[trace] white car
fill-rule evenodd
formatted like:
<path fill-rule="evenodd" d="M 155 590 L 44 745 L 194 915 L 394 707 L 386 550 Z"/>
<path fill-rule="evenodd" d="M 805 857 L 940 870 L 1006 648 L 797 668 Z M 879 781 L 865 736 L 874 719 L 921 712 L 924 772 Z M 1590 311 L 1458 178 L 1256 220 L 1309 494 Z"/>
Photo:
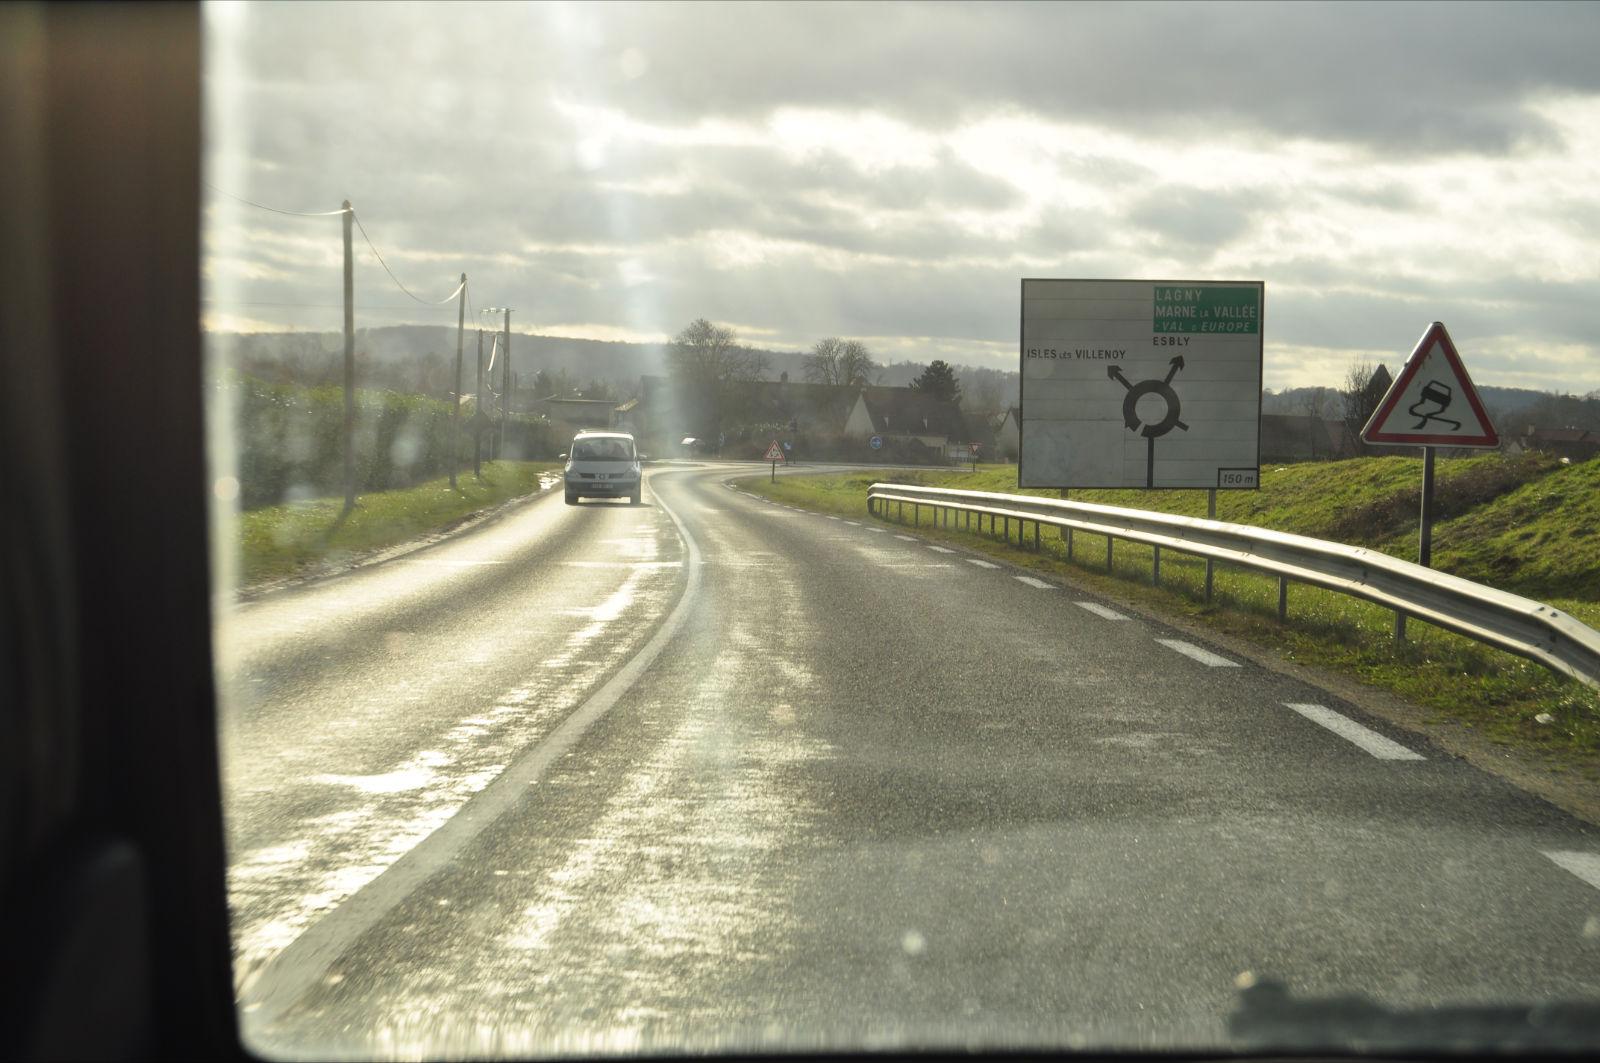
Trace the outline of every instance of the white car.
<path fill-rule="evenodd" d="M 641 474 L 639 457 L 633 436 L 626 432 L 586 431 L 575 435 L 567 454 L 564 472 L 566 504 L 576 504 L 580 497 L 629 497 L 630 503 L 636 505 L 641 502 Z"/>

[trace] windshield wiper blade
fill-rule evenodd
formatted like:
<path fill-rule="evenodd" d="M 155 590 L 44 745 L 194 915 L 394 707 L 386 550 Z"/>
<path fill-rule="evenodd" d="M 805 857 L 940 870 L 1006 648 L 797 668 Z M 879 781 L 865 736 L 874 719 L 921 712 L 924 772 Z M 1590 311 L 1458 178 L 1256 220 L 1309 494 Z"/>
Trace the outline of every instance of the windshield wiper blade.
<path fill-rule="evenodd" d="M 1339 1051 L 1385 1049 L 1464 1051 L 1540 1049 L 1546 1051 L 1593 1052 L 1600 1044 L 1600 1001 L 1566 1001 L 1538 1004 L 1457 1005 L 1394 1011 L 1355 993 L 1337 997 L 1295 999 L 1283 982 L 1264 980 L 1240 992 L 1236 1010 L 1228 1017 L 1228 1033 L 1249 1046 Z"/>

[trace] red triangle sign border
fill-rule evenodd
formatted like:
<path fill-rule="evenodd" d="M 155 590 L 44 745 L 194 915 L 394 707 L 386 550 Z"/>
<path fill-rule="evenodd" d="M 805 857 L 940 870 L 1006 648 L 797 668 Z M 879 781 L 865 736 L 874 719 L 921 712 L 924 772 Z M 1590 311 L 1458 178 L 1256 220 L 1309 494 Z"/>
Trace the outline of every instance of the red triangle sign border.
<path fill-rule="evenodd" d="M 1382 445 L 1433 446 L 1480 448 L 1498 447 L 1499 439 L 1443 323 L 1435 321 L 1423 335 L 1361 433 L 1362 441 Z M 1387 422 L 1395 414 L 1400 401 L 1435 346 L 1443 353 L 1458 389 L 1477 420 L 1476 432 L 1456 434 L 1409 429 L 1390 429 Z M 1430 418 L 1426 415 L 1409 414 L 1422 417 L 1424 422 Z M 1398 415 L 1403 418 L 1409 413 L 1403 412 Z"/>

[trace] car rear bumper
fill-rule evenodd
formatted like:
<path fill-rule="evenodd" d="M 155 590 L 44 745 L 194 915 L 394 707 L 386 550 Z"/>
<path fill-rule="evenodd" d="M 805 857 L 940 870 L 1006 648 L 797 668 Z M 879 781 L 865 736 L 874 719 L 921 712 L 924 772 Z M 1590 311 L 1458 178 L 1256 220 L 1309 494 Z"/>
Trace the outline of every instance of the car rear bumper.
<path fill-rule="evenodd" d="M 639 490 L 639 480 L 607 480 L 566 480 L 566 489 L 568 493 L 586 497 L 628 497 Z"/>

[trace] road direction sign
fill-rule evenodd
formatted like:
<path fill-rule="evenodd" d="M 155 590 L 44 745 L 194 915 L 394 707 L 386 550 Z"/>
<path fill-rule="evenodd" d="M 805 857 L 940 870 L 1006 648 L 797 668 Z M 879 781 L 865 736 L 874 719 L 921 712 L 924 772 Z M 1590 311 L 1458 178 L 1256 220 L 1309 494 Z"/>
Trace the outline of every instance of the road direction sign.
<path fill-rule="evenodd" d="M 1499 446 L 1499 438 L 1442 322 L 1434 322 L 1426 331 L 1362 431 L 1361 438 L 1369 444 L 1490 448 Z"/>
<path fill-rule="evenodd" d="M 1259 481 L 1259 436 L 1263 342 L 1264 283 L 1249 281 L 1022 280 L 1019 487 L 1255 489 Z"/>
<path fill-rule="evenodd" d="M 870 438 L 869 443 L 870 447 L 875 450 L 881 449 L 883 445 L 883 438 L 875 435 Z"/>
<path fill-rule="evenodd" d="M 763 460 L 771 462 L 785 461 L 784 452 L 778 441 L 774 440 L 769 447 Z"/>

